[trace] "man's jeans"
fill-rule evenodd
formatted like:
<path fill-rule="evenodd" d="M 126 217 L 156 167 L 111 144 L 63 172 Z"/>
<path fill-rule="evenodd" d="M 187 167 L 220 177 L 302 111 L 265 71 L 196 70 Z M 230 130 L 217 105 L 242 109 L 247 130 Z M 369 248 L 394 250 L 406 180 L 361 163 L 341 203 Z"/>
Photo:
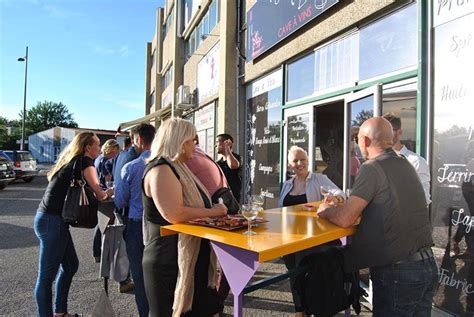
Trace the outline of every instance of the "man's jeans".
<path fill-rule="evenodd" d="M 387 317 L 395 316 L 399 317 L 408 316 L 431 316 L 432 305 L 432 301 L 438 282 L 438 269 L 435 261 L 433 257 L 416 261 L 408 261 L 403 263 L 371 268 L 370 273 L 373 286 L 373 315 Z"/>
<path fill-rule="evenodd" d="M 135 299 L 139 313 L 141 317 L 148 316 L 149 308 L 145 292 L 142 263 L 144 247 L 143 242 L 143 236 L 142 221 L 128 221 L 125 234 L 126 248 L 130 264 L 130 268 L 135 286 Z"/>
<path fill-rule="evenodd" d="M 54 215 L 41 212 L 37 212 L 34 221 L 34 229 L 37 236 L 40 241 L 39 262 L 38 276 L 34 292 L 39 316 L 45 316 L 50 317 L 53 315 L 52 302 L 52 284 L 56 277 L 54 306 L 54 312 L 59 313 L 64 313 L 68 311 L 67 306 L 67 302 L 69 290 L 73 277 L 78 269 L 79 263 L 75 248 L 69 230 L 69 225 L 65 224 L 60 215 Z"/>

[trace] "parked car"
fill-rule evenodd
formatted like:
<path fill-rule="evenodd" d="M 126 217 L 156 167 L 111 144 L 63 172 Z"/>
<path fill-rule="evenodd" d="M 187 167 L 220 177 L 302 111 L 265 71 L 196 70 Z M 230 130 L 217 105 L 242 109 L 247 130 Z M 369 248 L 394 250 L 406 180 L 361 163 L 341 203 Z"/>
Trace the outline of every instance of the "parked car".
<path fill-rule="evenodd" d="M 12 162 L 8 159 L 7 159 L 2 156 L 0 156 L 0 190 L 3 190 L 7 185 L 8 184 L 14 180 L 15 180 L 15 173 L 14 171 Z"/>
<path fill-rule="evenodd" d="M 37 162 L 29 151 L 5 150 L 0 151 L 0 155 L 10 160 L 13 164 L 13 168 L 16 175 L 16 179 L 20 179 L 20 178 L 26 182 L 31 182 L 38 173 L 37 166 Z"/>

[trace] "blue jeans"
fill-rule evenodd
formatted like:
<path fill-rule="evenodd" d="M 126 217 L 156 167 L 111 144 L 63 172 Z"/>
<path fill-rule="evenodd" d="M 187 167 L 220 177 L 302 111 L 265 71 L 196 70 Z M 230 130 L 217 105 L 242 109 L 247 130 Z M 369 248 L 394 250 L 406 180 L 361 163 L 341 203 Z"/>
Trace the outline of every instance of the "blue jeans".
<path fill-rule="evenodd" d="M 144 283 L 142 263 L 144 250 L 143 239 L 142 222 L 132 221 L 128 221 L 125 234 L 126 249 L 130 264 L 130 269 L 135 286 L 134 292 L 135 294 L 135 299 L 140 316 L 144 317 L 148 316 L 149 310 L 149 306 L 145 292 Z"/>
<path fill-rule="evenodd" d="M 408 261 L 400 264 L 396 264 L 379 267 L 370 268 L 370 274 L 373 285 L 373 315 L 386 317 L 395 316 L 399 317 L 408 316 L 431 316 L 432 304 L 432 299 L 437 288 L 438 280 L 438 269 L 435 261 L 432 256 L 431 258 L 415 261 Z"/>
<path fill-rule="evenodd" d="M 34 292 L 39 316 L 45 316 L 50 317 L 53 315 L 52 300 L 52 283 L 56 279 L 55 289 L 54 310 L 55 313 L 63 313 L 67 312 L 67 303 L 68 295 L 72 279 L 78 269 L 79 261 L 76 252 L 69 230 L 69 225 L 65 224 L 60 215 L 47 214 L 42 212 L 37 212 L 34 221 L 34 230 L 40 242 L 39 263 L 38 276 Z"/>

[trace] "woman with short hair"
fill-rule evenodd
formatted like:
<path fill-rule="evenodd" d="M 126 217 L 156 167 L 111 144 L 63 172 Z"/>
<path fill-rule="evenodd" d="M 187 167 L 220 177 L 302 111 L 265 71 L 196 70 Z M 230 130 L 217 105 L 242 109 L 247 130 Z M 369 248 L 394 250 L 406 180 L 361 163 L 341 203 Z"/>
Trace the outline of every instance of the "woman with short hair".
<path fill-rule="evenodd" d="M 67 311 L 67 304 L 69 289 L 74 275 L 77 271 L 79 263 L 76 251 L 69 230 L 69 225 L 64 222 L 61 215 L 68 188 L 72 177 L 74 164 L 80 164 L 84 178 L 99 200 L 104 200 L 112 196 L 113 190 L 105 191 L 100 187 L 93 161 L 98 156 L 100 149 L 100 142 L 97 136 L 91 132 L 81 132 L 73 138 L 71 142 L 60 155 L 57 162 L 48 174 L 49 183 L 38 208 L 34 222 L 34 229 L 40 243 L 38 276 L 35 289 L 35 297 L 38 309 L 38 316 L 53 317 L 52 294 L 52 284 L 56 277 L 54 307 L 54 316 L 72 316 Z"/>
<path fill-rule="evenodd" d="M 149 161 L 145 169 L 142 190 L 144 210 L 144 244 L 143 269 L 146 293 L 150 308 L 149 316 L 213 316 L 221 310 L 216 288 L 217 276 L 216 257 L 211 248 L 208 240 L 182 234 L 161 237 L 160 232 L 161 226 L 189 221 L 198 218 L 227 215 L 227 207 L 223 204 L 211 204 L 210 196 L 207 190 L 185 164 L 192 157 L 195 146 L 196 129 L 191 122 L 177 118 L 166 120 L 159 128 L 152 145 Z"/>
<path fill-rule="evenodd" d="M 303 148 L 297 146 L 293 146 L 289 149 L 288 156 L 288 165 L 295 175 L 283 183 L 280 197 L 278 205 L 280 207 L 289 206 L 322 200 L 321 190 L 321 186 L 326 187 L 332 195 L 345 197 L 344 193 L 325 175 L 317 173 L 310 172 L 308 168 L 309 167 L 308 154 Z M 288 270 L 296 268 L 304 256 L 317 251 L 320 246 L 287 255 L 283 257 L 286 266 Z M 291 289 L 296 313 L 295 316 L 300 317 L 305 316 L 300 296 L 295 289 L 295 277 L 291 276 L 290 281 Z"/>

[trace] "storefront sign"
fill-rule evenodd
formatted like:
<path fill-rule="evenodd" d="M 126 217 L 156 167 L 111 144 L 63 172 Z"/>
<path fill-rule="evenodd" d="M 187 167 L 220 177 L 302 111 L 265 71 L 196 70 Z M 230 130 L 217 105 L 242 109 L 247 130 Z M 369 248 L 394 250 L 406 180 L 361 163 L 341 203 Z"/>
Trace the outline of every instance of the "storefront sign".
<path fill-rule="evenodd" d="M 340 1 L 338 0 L 258 0 L 247 13 L 248 32 L 247 55 L 247 60 L 249 61 L 257 57 L 285 38 L 290 35 Z"/>
<path fill-rule="evenodd" d="M 474 49 L 474 1 L 464 0 L 433 1 L 434 41 L 434 84 L 434 131 L 432 168 L 432 206 L 435 246 L 445 251 L 443 257 L 439 261 L 439 287 L 434 297 L 434 304 L 459 316 L 472 316 L 474 309 L 474 229 L 474 175 L 474 83 L 472 76 Z"/>
<path fill-rule="evenodd" d="M 279 195 L 280 152 L 281 134 L 281 78 L 282 72 L 279 70 L 247 86 L 247 97 L 246 146 L 247 159 L 245 172 L 246 174 L 245 195 L 255 194 L 261 194 L 265 196 L 265 208 L 273 208 L 277 206 Z"/>
<path fill-rule="evenodd" d="M 202 59 L 198 64 L 197 77 L 198 99 L 198 103 L 218 93 L 219 81 L 219 65 L 220 43 L 217 43 Z"/>
<path fill-rule="evenodd" d="M 267 76 L 254 82 L 247 87 L 247 95 L 251 98 L 269 91 L 282 86 L 282 71 L 278 70 Z"/>
<path fill-rule="evenodd" d="M 470 0 L 437 0 L 433 2 L 432 6 L 433 10 L 433 22 L 434 28 L 444 23 L 454 20 L 463 16 L 470 13 L 474 13 L 474 1 Z"/>

